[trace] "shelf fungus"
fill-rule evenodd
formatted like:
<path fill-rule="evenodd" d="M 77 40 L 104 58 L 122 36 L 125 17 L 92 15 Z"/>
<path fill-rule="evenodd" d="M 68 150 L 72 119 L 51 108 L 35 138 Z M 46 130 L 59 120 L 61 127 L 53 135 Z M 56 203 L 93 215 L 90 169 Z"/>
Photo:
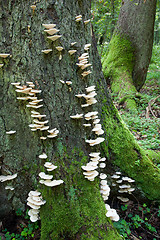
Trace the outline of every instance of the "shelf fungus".
<path fill-rule="evenodd" d="M 59 30 L 55 28 L 51 28 L 43 31 L 47 32 L 49 35 L 52 35 L 60 31 L 61 30 Z"/>
<path fill-rule="evenodd" d="M 85 51 L 89 50 L 89 49 L 91 45 L 92 44 L 85 44 L 84 49 Z"/>
<path fill-rule="evenodd" d="M 53 51 L 51 50 L 53 49 L 47 49 L 40 51 L 45 54 L 47 54 Z"/>
<path fill-rule="evenodd" d="M 70 116 L 70 118 L 75 119 L 79 119 L 83 118 L 83 114 L 78 114 Z"/>
<path fill-rule="evenodd" d="M 91 127 L 91 124 L 83 124 L 84 127 Z"/>
<path fill-rule="evenodd" d="M 99 173 L 96 171 L 94 170 L 98 168 L 97 165 L 98 162 L 94 164 L 94 163 L 90 161 L 86 166 L 81 166 L 82 169 L 86 171 L 87 172 L 83 172 L 84 176 L 85 174 L 85 178 L 86 178 L 90 181 L 94 181 L 95 177 L 98 176 Z"/>
<path fill-rule="evenodd" d="M 48 36 L 47 38 L 53 41 L 55 41 L 61 37 L 63 36 L 61 35 L 55 35 L 51 36 Z"/>
<path fill-rule="evenodd" d="M 73 46 L 78 42 L 71 42 L 71 46 Z"/>
<path fill-rule="evenodd" d="M 52 129 L 47 131 L 51 134 L 46 136 L 49 138 L 54 138 L 58 135 L 59 131 L 57 128 Z"/>
<path fill-rule="evenodd" d="M 0 53 L 0 57 L 3 58 L 8 58 L 6 57 L 10 56 L 10 54 L 6 54 Z"/>
<path fill-rule="evenodd" d="M 86 21 L 85 19 L 84 24 L 88 24 L 90 21 L 90 19 L 87 20 Z"/>
<path fill-rule="evenodd" d="M 98 138 L 93 140 L 91 139 L 89 140 L 85 140 L 86 143 L 89 143 L 90 146 L 94 146 L 98 144 L 99 144 L 105 140 L 105 139 L 100 137 Z"/>
<path fill-rule="evenodd" d="M 75 21 L 78 22 L 82 20 L 82 15 L 78 15 L 75 17 Z"/>
<path fill-rule="evenodd" d="M 103 173 L 100 173 L 100 179 L 104 180 L 105 179 L 107 178 L 107 175 Z"/>
<path fill-rule="evenodd" d="M 58 167 L 56 166 L 50 162 L 45 162 L 44 166 L 45 166 L 47 171 L 52 171 L 56 169 Z"/>
<path fill-rule="evenodd" d="M 16 174 L 10 175 L 5 175 L 7 176 L 1 175 L 0 176 L 0 182 L 3 182 L 12 180 L 16 178 L 17 176 L 17 172 Z"/>
<path fill-rule="evenodd" d="M 43 107 L 43 105 L 32 105 L 29 104 L 25 106 L 29 108 L 33 108 L 37 109 Z"/>
<path fill-rule="evenodd" d="M 51 180 L 53 177 L 53 175 L 49 175 L 44 173 L 45 172 L 40 172 L 39 175 L 39 177 L 45 180 Z"/>
<path fill-rule="evenodd" d="M 100 187 L 100 192 L 102 195 L 102 197 L 104 201 L 108 200 L 108 199 L 110 192 L 110 188 L 107 183 L 107 180 L 106 183 L 101 184 Z"/>
<path fill-rule="evenodd" d="M 76 50 L 70 50 L 67 52 L 71 55 L 72 55 L 78 51 Z"/>
<path fill-rule="evenodd" d="M 86 91 L 86 92 L 90 92 L 95 91 L 95 86 L 94 85 L 86 88 L 85 87 Z"/>
<path fill-rule="evenodd" d="M 63 183 L 65 181 L 61 180 L 52 180 L 54 181 L 48 180 L 41 180 L 40 183 L 45 185 L 49 187 L 52 187 L 57 186 Z"/>
<path fill-rule="evenodd" d="M 61 80 L 58 80 L 63 84 L 65 84 L 65 81 Z"/>
<path fill-rule="evenodd" d="M 17 132 L 14 130 L 9 130 L 11 131 L 7 131 L 6 134 L 11 135 Z"/>
<path fill-rule="evenodd" d="M 42 140 L 46 140 L 47 138 L 48 137 L 41 136 L 40 139 Z"/>
<path fill-rule="evenodd" d="M 14 187 L 10 186 L 6 186 L 5 188 L 6 190 L 10 190 L 13 191 L 14 189 Z"/>
<path fill-rule="evenodd" d="M 134 182 L 136 181 L 128 177 L 122 177 L 122 180 L 125 181 L 129 182 L 130 183 Z"/>
<path fill-rule="evenodd" d="M 123 202 L 128 202 L 130 200 L 128 198 L 120 197 L 122 196 L 117 196 L 117 199 L 121 200 Z"/>
<path fill-rule="evenodd" d="M 85 94 L 79 94 L 75 95 L 76 97 L 81 98 L 85 96 Z"/>
<path fill-rule="evenodd" d="M 55 28 L 56 26 L 56 24 L 42 24 L 42 26 L 43 26 L 47 29 Z"/>
<path fill-rule="evenodd" d="M 113 221 L 119 221 L 119 219 L 120 219 L 118 214 L 117 213 L 115 209 L 111 209 L 109 205 L 108 204 L 104 204 L 109 206 L 106 207 L 107 211 L 106 216 L 108 217 Z"/>
<path fill-rule="evenodd" d="M 66 81 L 67 86 L 68 85 L 71 85 L 72 83 L 72 81 Z"/>
<path fill-rule="evenodd" d="M 28 214 L 30 218 L 30 220 L 33 222 L 37 222 L 35 221 L 39 220 L 39 215 L 38 217 L 40 206 L 45 204 L 47 202 L 44 200 L 43 199 L 40 192 L 36 191 L 30 191 L 28 195 L 27 201 L 27 205 L 32 208 L 28 211 Z"/>
<path fill-rule="evenodd" d="M 47 157 L 48 156 L 44 153 L 43 152 L 40 156 L 39 154 L 39 158 L 42 159 L 46 159 Z"/>

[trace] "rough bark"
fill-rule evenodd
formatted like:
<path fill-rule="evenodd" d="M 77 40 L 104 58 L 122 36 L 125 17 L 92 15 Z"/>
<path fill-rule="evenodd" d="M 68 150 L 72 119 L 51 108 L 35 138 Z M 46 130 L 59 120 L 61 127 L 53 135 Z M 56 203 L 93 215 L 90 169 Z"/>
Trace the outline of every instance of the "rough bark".
<path fill-rule="evenodd" d="M 83 20 L 90 19 L 90 1 L 74 1 L 70 0 L 64 1 L 41 1 L 36 3 L 37 8 L 34 13 L 30 7 L 32 1 L 19 0 L 13 1 L 9 0 L 1 2 L 0 7 L 0 20 L 1 51 L 11 53 L 13 57 L 4 59 L 4 67 L 0 69 L 1 101 L 0 121 L 1 133 L 0 140 L 1 174 L 18 173 L 18 177 L 11 182 L 15 189 L 12 193 L 4 189 L 7 183 L 1 183 L 0 188 L 1 193 L 0 206 L 0 214 L 1 218 L 12 210 L 25 209 L 27 195 L 30 190 L 39 189 L 47 202 L 41 209 L 41 239 L 114 239 L 121 239 L 105 215 L 105 206 L 99 191 L 99 182 L 98 178 L 92 183 L 83 177 L 81 166 L 87 163 L 90 151 L 101 151 L 101 156 L 107 156 L 107 165 L 110 166 L 113 162 L 125 172 L 134 177 L 138 184 L 151 199 L 160 199 L 160 193 L 152 188 L 153 184 L 156 190 L 160 184 L 159 171 L 143 153 L 134 143 L 133 137 L 123 125 L 111 101 L 103 76 L 99 59 L 91 33 L 91 24 L 84 25 L 83 21 L 79 23 L 75 23 L 75 15 L 83 14 Z M 46 114 L 50 128 L 56 128 L 60 131 L 58 137 L 54 139 L 40 140 L 41 132 L 31 132 L 28 126 L 32 121 L 30 112 L 25 103 L 16 99 L 17 95 L 11 83 L 20 81 L 23 85 L 28 81 L 33 81 L 36 85 L 36 89 L 43 89 L 38 98 L 43 98 L 44 107 L 38 111 Z M 70 115 L 92 111 L 98 111 L 105 130 L 105 143 L 100 146 L 90 148 L 84 139 L 96 138 L 91 130 L 82 126 L 83 120 L 71 120 Z M 44 170 L 44 161 L 37 157 L 44 151 L 48 156 L 47 160 L 52 162 L 59 167 L 53 174 L 55 179 L 64 179 L 64 184 L 52 189 L 39 184 L 38 173 Z M 77 57 L 84 52 L 84 44 L 93 42 L 89 53 L 92 65 L 92 74 L 83 79 L 81 75 L 81 71 L 76 65 Z M 79 106 L 82 101 L 75 98 L 75 94 L 85 92 L 85 87 L 96 84 L 98 103 L 84 110 Z M 63 38 L 52 43 L 47 40 L 42 23 L 56 23 Z M 146 183 L 137 173 L 142 170 L 143 165 L 148 167 L 144 171 L 145 176 L 150 168 L 150 181 Z M 68 53 L 70 43 L 76 41 L 77 53 L 71 57 Z M 61 44 L 64 48 L 62 61 L 58 61 L 59 55 L 55 47 Z M 49 47 L 54 51 L 48 55 L 42 55 L 41 50 Z M 62 84 L 59 79 L 72 81 L 71 87 Z M 17 130 L 15 135 L 5 135 L 8 130 Z M 116 146 L 126 138 L 122 149 Z M 126 163 L 131 158 L 132 165 L 126 167 Z M 140 157 L 141 162 L 137 167 L 136 162 Z M 123 153 L 124 149 L 128 152 L 127 156 Z M 109 171 L 110 167 L 104 171 Z"/>
<path fill-rule="evenodd" d="M 121 101 L 128 99 L 127 103 L 129 108 L 135 109 L 136 104 L 132 100 L 143 85 L 145 81 L 149 64 L 151 59 L 153 42 L 154 27 L 156 8 L 156 0 L 149 1 L 145 1 L 141 0 L 137 2 L 136 0 L 131 1 L 129 0 L 123 0 L 117 24 L 110 45 L 109 51 L 104 54 L 103 61 L 103 70 L 104 74 L 111 86 L 112 92 L 120 98 L 125 98 Z"/>

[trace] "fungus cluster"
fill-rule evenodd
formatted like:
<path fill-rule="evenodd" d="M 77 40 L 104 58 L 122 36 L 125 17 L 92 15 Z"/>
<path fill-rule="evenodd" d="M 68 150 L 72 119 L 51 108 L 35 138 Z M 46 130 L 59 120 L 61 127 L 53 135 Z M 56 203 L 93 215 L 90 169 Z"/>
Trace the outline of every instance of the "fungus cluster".
<path fill-rule="evenodd" d="M 115 209 L 109 208 L 111 207 L 107 204 L 105 204 L 105 206 L 107 211 L 106 216 L 108 217 L 113 221 L 119 221 L 119 219 L 120 219 L 118 214 L 117 213 Z"/>
<path fill-rule="evenodd" d="M 86 69 L 86 68 L 91 66 L 92 65 L 88 62 L 89 54 L 88 53 L 84 53 L 79 57 L 78 58 L 79 62 L 75 64 L 83 70 Z M 84 71 L 80 74 L 84 77 L 88 76 L 87 75 L 91 74 L 91 72 L 89 69 L 88 71 Z M 84 48 L 88 50 L 89 48 L 90 47 L 85 48 L 87 47 Z M 89 44 L 86 45 L 89 46 Z"/>
<path fill-rule="evenodd" d="M 30 191 L 28 195 L 27 201 L 27 205 L 32 208 L 28 211 L 28 215 L 30 216 L 30 220 L 33 222 L 37 222 L 35 221 L 39 220 L 39 216 L 38 216 L 40 209 L 40 207 L 46 203 L 45 199 L 44 201 L 43 199 L 40 192 L 36 191 Z"/>
<path fill-rule="evenodd" d="M 39 182 L 42 184 L 44 184 L 46 186 L 52 187 L 57 186 L 63 183 L 65 181 L 61 180 L 52 180 L 53 176 L 54 175 L 47 174 L 44 172 L 40 172 L 39 175 L 40 179 L 41 178 Z M 44 166 L 48 172 L 50 172 L 56 169 L 58 167 L 54 165 L 50 162 L 45 162 Z M 44 153 L 38 156 L 40 157 L 38 158 L 45 159 L 47 158 L 47 155 Z"/>
<path fill-rule="evenodd" d="M 37 89 L 35 89 L 35 84 L 32 82 L 26 82 L 26 85 L 21 86 L 19 81 L 15 83 L 11 83 L 16 89 L 15 91 L 20 94 L 23 94 L 23 96 L 17 97 L 18 100 L 27 101 L 29 101 L 26 107 L 33 109 L 38 109 L 43 107 L 43 104 L 40 103 L 43 102 L 43 99 L 38 99 L 37 94 L 41 93 L 41 90 Z M 32 132 L 39 130 L 40 131 L 47 131 L 47 132 L 46 136 L 41 136 L 40 139 L 43 140 L 47 139 L 48 138 L 53 138 L 57 136 L 59 132 L 60 131 L 55 128 L 49 130 L 49 126 L 45 124 L 49 123 L 48 122 L 48 120 L 43 120 L 46 116 L 46 115 L 34 110 L 31 110 L 31 116 L 33 120 L 33 123 L 29 124 L 29 128 L 30 127 Z M 13 131 L 10 132 L 5 132 L 8 134 L 13 134 Z"/>
<path fill-rule="evenodd" d="M 51 36 L 47 36 L 47 39 L 51 39 L 49 40 L 54 41 L 60 38 L 62 35 L 56 35 L 56 32 L 57 34 L 60 30 L 54 27 L 56 27 L 56 24 L 42 24 L 46 29 L 43 31 L 50 35 Z"/>
<path fill-rule="evenodd" d="M 128 177 L 125 177 L 121 176 L 121 172 L 116 172 L 115 174 L 111 176 L 111 177 L 113 181 L 112 186 L 113 186 L 117 187 L 118 185 L 118 193 L 121 195 L 116 197 L 123 202 L 128 202 L 129 200 L 129 198 L 125 196 L 128 194 L 130 194 L 136 189 L 134 188 L 130 185 L 136 181 Z"/>
<path fill-rule="evenodd" d="M 75 17 L 75 21 L 78 22 L 82 21 L 82 15 L 79 15 Z"/>

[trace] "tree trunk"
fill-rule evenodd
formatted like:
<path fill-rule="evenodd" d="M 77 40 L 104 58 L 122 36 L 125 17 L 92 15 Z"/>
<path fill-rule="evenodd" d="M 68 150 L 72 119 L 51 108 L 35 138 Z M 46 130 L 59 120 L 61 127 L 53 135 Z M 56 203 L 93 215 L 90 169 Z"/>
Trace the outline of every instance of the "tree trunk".
<path fill-rule="evenodd" d="M 114 95 L 118 96 L 122 102 L 126 101 L 129 109 L 135 109 L 136 105 L 134 101 L 135 96 L 144 84 L 146 78 L 147 72 L 151 57 L 152 53 L 153 39 L 154 27 L 156 8 L 156 0 L 148 1 L 141 0 L 137 2 L 136 0 L 131 1 L 129 0 L 123 0 L 118 21 L 115 29 L 114 34 L 110 43 L 109 51 L 105 53 L 102 61 L 103 69 L 104 74 L 111 86 L 112 91 Z"/>
<path fill-rule="evenodd" d="M 9 53 L 13 56 L 0 61 L 5 65 L 0 69 L 1 101 L 0 123 L 1 129 L 0 144 L 1 174 L 5 175 L 18 173 L 18 177 L 11 181 L 15 191 L 10 192 L 4 188 L 9 182 L 0 183 L 1 196 L 0 200 L 1 218 L 12 210 L 25 209 L 28 192 L 38 188 L 47 202 L 41 209 L 40 213 L 41 219 L 41 239 L 115 239 L 121 239 L 113 227 L 109 219 L 105 215 L 105 206 L 99 191 L 99 183 L 98 176 L 93 183 L 84 178 L 81 166 L 88 162 L 90 152 L 100 151 L 102 157 L 107 156 L 107 167 L 105 171 L 111 175 L 112 168 L 110 166 L 114 163 L 130 176 L 134 177 L 138 184 L 150 199 L 160 199 L 160 194 L 157 190 L 160 184 L 159 171 L 146 156 L 134 141 L 133 137 L 123 125 L 119 116 L 112 103 L 101 71 L 101 67 L 95 44 L 92 40 L 90 22 L 86 26 L 83 21 L 90 18 L 90 0 L 44 1 L 37 2 L 34 12 L 31 8 L 32 1 L 19 0 L 13 1 L 9 0 L 1 2 L 1 11 L 0 33 L 2 40 L 2 53 Z M 49 129 L 56 128 L 60 131 L 57 138 L 41 140 L 40 136 L 47 136 L 47 131 L 31 131 L 28 125 L 33 123 L 30 109 L 25 106 L 29 103 L 15 98 L 22 94 L 15 93 L 15 87 L 10 83 L 19 82 L 24 86 L 27 81 L 33 81 L 37 89 L 42 89 L 42 93 L 39 93 L 39 98 L 43 99 L 43 108 L 39 109 L 40 113 L 47 115 Z M 86 123 L 84 119 L 74 120 L 69 117 L 78 113 L 85 113 L 98 110 L 105 132 L 104 134 L 105 142 L 100 146 L 90 147 L 84 140 L 97 138 L 91 130 L 84 127 L 81 123 Z M 59 166 L 53 173 L 55 179 L 61 179 L 65 182 L 59 186 L 50 188 L 40 184 L 38 174 L 45 170 L 43 166 L 46 160 L 40 159 L 39 155 L 45 152 L 48 157 L 47 161 Z M 92 64 L 92 73 L 84 78 L 80 76 L 82 72 L 76 64 L 80 55 L 84 52 L 85 43 L 92 43 L 89 53 L 89 60 Z M 96 85 L 97 93 L 97 103 L 87 108 L 80 108 L 86 101 L 75 98 L 75 94 L 85 93 L 85 87 Z M 56 23 L 62 37 L 54 42 L 47 39 L 42 23 Z M 55 46 L 63 46 L 62 60 L 59 60 L 59 53 Z M 52 52 L 47 55 L 42 54 L 41 50 L 51 48 Z M 82 14 L 82 21 L 75 23 L 75 16 Z M 77 49 L 76 53 L 72 56 L 67 52 L 71 49 Z M 72 81 L 72 85 L 63 84 L 59 80 Z M 17 130 L 12 136 L 5 133 L 11 130 Z M 78 43 L 73 47 L 69 44 L 76 41 Z M 144 171 L 144 179 L 138 173 Z M 126 165 L 130 159 L 131 165 Z M 150 180 L 146 181 L 148 176 Z"/>

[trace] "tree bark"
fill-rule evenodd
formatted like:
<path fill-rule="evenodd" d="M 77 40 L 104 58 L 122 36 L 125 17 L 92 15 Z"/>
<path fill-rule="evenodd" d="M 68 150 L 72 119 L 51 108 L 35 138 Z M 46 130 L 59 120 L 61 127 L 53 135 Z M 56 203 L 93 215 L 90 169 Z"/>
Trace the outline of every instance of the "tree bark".
<path fill-rule="evenodd" d="M 156 8 L 156 0 L 149 1 L 145 1 L 141 0 L 137 2 L 136 0 L 131 1 L 129 0 L 123 0 L 117 24 L 115 29 L 114 34 L 110 43 L 109 51 L 105 53 L 102 62 L 104 75 L 109 80 L 107 80 L 111 85 L 112 92 L 119 97 L 123 101 L 127 100 L 128 108 L 135 109 L 136 105 L 132 100 L 143 85 L 145 81 L 149 64 L 151 59 L 153 42 L 154 31 L 154 27 Z"/>
<path fill-rule="evenodd" d="M 90 0 L 77 1 L 67 0 L 56 1 L 50 0 L 37 2 L 35 12 L 30 7 L 33 2 L 24 0 L 8 1 L 1 2 L 0 7 L 0 34 L 2 38 L 1 51 L 12 54 L 12 56 L 0 61 L 5 65 L 0 69 L 1 101 L 0 123 L 1 131 L 0 142 L 1 174 L 5 175 L 18 173 L 18 177 L 12 181 L 15 191 L 5 190 L 6 182 L 0 184 L 1 197 L 0 202 L 1 218 L 12 210 L 25 209 L 28 192 L 38 188 L 42 193 L 43 198 L 48 202 L 40 210 L 41 222 L 41 239 L 115 239 L 121 239 L 106 216 L 105 206 L 99 191 L 99 181 L 97 177 L 93 183 L 83 177 L 81 166 L 88 162 L 90 152 L 100 151 L 102 156 L 107 156 L 107 166 L 106 171 L 111 175 L 112 168 L 109 166 L 114 163 L 130 176 L 134 177 L 138 184 L 150 199 L 160 199 L 160 194 L 157 190 L 160 184 L 159 171 L 146 156 L 134 141 L 132 136 L 122 123 L 114 107 L 107 90 L 95 44 L 92 40 L 90 23 L 86 25 L 82 22 L 90 18 Z M 29 124 L 33 123 L 30 109 L 26 107 L 26 103 L 15 98 L 21 94 L 16 93 L 14 87 L 11 83 L 20 81 L 22 85 L 29 81 L 33 81 L 37 89 L 43 89 L 38 98 L 43 98 L 43 108 L 37 111 L 46 115 L 51 129 L 56 127 L 60 132 L 57 138 L 41 140 L 40 136 L 48 134 L 40 131 L 32 132 L 29 128 Z M 78 113 L 85 113 L 98 110 L 105 132 L 105 143 L 100 146 L 90 147 L 84 140 L 96 138 L 92 131 L 83 127 L 84 119 L 74 120 L 69 117 Z M 38 173 L 44 170 L 44 160 L 37 157 L 43 152 L 47 153 L 48 160 L 59 167 L 53 173 L 55 179 L 62 179 L 65 183 L 53 188 L 49 188 L 39 183 Z M 89 53 L 89 60 L 92 64 L 92 74 L 82 79 L 81 71 L 76 64 L 80 55 L 84 52 L 85 43 L 92 43 Z M 85 87 L 96 85 L 97 95 L 97 103 L 85 109 L 80 107 L 85 102 L 76 98 L 75 94 L 85 92 Z M 56 23 L 62 37 L 53 43 L 47 39 L 42 23 Z M 71 57 L 68 52 L 71 47 L 70 42 L 77 42 L 74 48 L 78 51 Z M 59 54 L 55 47 L 60 45 L 64 48 L 61 61 L 59 61 Z M 64 85 L 58 80 L 72 80 L 72 86 Z M 47 55 L 41 54 L 42 49 L 51 48 L 52 52 Z M 83 21 L 75 23 L 75 16 L 82 14 Z M 17 130 L 13 136 L 5 133 L 10 130 Z M 143 169 L 145 176 L 144 180 L 138 173 Z M 124 141 L 123 147 L 116 146 Z M 130 159 L 131 165 L 125 165 Z M 139 166 L 135 163 L 140 158 Z M 147 176 L 150 177 L 150 181 L 146 182 Z"/>

